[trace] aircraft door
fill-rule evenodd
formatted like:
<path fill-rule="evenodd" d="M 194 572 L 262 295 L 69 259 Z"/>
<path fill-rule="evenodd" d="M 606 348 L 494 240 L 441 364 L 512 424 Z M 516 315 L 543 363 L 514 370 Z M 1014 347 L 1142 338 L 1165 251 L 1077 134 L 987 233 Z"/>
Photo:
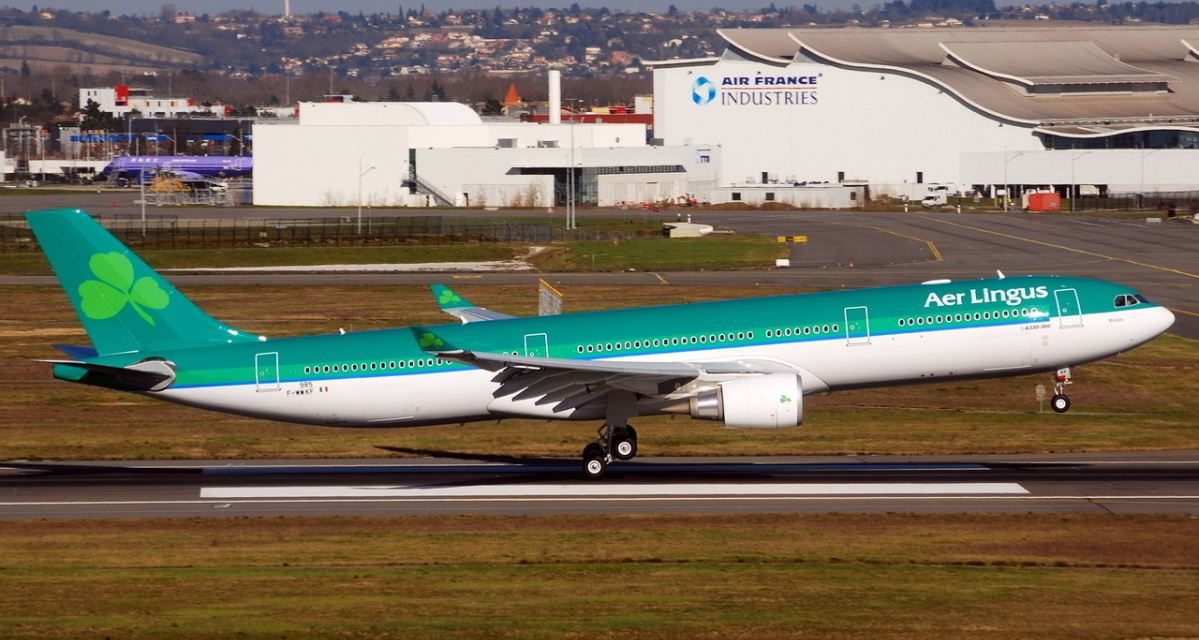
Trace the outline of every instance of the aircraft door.
<path fill-rule="evenodd" d="M 870 335 L 868 315 L 868 309 L 864 306 L 844 308 L 845 327 L 847 343 L 849 345 L 861 345 L 870 343 Z"/>
<path fill-rule="evenodd" d="M 255 355 L 255 368 L 256 390 L 260 392 L 271 391 L 278 391 L 280 387 L 278 364 L 278 352 L 271 352 L 269 353 L 260 353 Z"/>
<path fill-rule="evenodd" d="M 524 337 L 526 357 L 549 358 L 548 341 L 548 337 L 546 333 L 537 333 L 535 334 L 528 334 Z"/>
<path fill-rule="evenodd" d="M 1054 294 L 1058 310 L 1059 324 L 1059 328 L 1081 327 L 1083 324 L 1080 304 L 1076 289 L 1070 288 L 1068 289 L 1055 290 Z"/>

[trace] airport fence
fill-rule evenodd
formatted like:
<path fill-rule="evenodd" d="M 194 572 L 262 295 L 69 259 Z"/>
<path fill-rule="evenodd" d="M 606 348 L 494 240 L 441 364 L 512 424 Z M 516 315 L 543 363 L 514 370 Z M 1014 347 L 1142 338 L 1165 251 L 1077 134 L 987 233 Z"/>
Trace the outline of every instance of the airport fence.
<path fill-rule="evenodd" d="M 517 222 L 435 216 L 364 216 L 360 223 L 356 216 L 316 218 L 189 219 L 160 214 L 147 216 L 144 225 L 140 216 L 118 215 L 98 216 L 97 220 L 116 237 L 132 248 L 153 250 L 246 248 L 253 247 L 325 247 L 431 245 L 497 243 L 535 244 L 569 240 L 615 240 L 652 234 L 644 231 L 619 231 L 604 229 L 564 229 L 562 225 L 548 222 Z M 23 216 L 0 217 L 0 252 L 36 251 L 37 244 Z"/>
<path fill-rule="evenodd" d="M 1182 215 L 1192 215 L 1199 212 L 1199 191 L 1183 191 L 1181 192 L 1166 192 L 1112 196 L 1079 196 L 1073 203 L 1073 211 L 1134 211 L 1157 212 L 1165 216 Z M 1063 202 L 1063 209 L 1070 205 Z"/>

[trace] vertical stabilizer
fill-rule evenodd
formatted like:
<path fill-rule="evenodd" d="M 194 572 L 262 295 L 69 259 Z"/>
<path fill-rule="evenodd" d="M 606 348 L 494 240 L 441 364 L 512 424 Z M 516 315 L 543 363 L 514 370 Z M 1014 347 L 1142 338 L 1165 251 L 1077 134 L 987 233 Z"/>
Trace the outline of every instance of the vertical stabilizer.
<path fill-rule="evenodd" d="M 258 336 L 243 334 L 206 314 L 87 214 L 78 208 L 28 212 L 26 218 L 99 355 L 183 348 L 259 340 Z"/>

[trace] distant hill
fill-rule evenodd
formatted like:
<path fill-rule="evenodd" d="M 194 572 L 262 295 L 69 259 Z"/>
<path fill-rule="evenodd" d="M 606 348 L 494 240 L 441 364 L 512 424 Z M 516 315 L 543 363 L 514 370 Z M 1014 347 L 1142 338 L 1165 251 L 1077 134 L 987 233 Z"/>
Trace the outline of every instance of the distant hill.
<path fill-rule="evenodd" d="M 0 66 L 20 67 L 21 62 L 26 62 L 33 68 L 63 65 L 83 67 L 93 72 L 103 72 L 118 67 L 126 67 L 133 71 L 175 68 L 199 67 L 205 65 L 205 57 L 195 52 L 144 43 L 130 39 L 52 27 L 15 25 L 17 26 L 0 26 Z"/>

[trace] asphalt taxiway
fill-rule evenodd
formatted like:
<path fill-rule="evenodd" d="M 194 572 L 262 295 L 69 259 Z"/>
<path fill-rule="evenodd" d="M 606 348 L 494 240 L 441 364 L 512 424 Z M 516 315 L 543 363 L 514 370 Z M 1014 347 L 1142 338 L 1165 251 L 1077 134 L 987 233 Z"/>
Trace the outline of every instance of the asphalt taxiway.
<path fill-rule="evenodd" d="M 1199 452 L 991 456 L 883 456 L 760 458 L 648 458 L 614 464 L 604 482 L 581 480 L 578 461 L 562 459 L 412 459 L 216 462 L 94 462 L 46 463 L 0 462 L 0 518 L 218 517 L 280 515 L 328 515 L 499 514 L 506 515 L 615 513 L 944 512 L 1165 513 L 1199 516 Z"/>

